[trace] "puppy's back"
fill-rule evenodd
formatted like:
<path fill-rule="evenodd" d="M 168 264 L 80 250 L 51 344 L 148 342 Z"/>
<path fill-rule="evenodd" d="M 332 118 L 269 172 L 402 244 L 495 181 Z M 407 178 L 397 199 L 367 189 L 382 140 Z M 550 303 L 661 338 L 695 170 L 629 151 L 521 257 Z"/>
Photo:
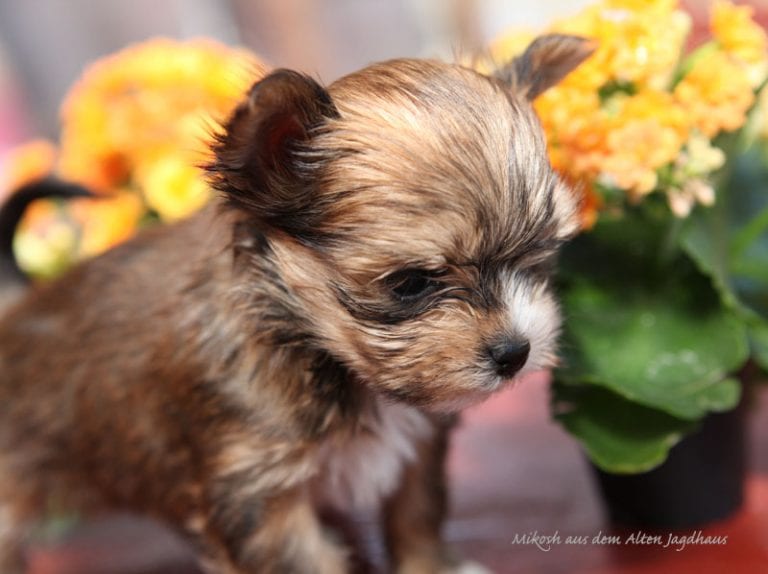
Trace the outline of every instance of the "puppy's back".
<path fill-rule="evenodd" d="M 79 266 L 57 280 L 32 289 L 0 319 L 0 497 L 4 489 L 3 481 L 13 485 L 15 498 L 27 494 L 29 506 L 40 506 L 41 498 L 69 500 L 89 481 L 100 488 L 84 493 L 72 506 L 100 505 L 103 495 L 115 501 L 144 498 L 150 508 L 159 500 L 172 504 L 197 477 L 189 476 L 192 441 L 186 433 L 197 421 L 184 421 L 184 412 L 173 412 L 177 405 L 194 402 L 194 389 L 202 372 L 196 368 L 192 340 L 198 326 L 206 321 L 216 297 L 207 276 L 219 272 L 217 255 L 225 252 L 231 232 L 219 222 L 213 206 L 190 219 L 175 225 L 150 229 L 137 238 Z M 138 474 L 156 477 L 161 492 L 152 492 L 152 484 L 138 483 Z M 178 452 L 177 460 L 164 460 L 159 453 Z M 167 492 L 168 485 L 176 485 L 179 493 Z"/>

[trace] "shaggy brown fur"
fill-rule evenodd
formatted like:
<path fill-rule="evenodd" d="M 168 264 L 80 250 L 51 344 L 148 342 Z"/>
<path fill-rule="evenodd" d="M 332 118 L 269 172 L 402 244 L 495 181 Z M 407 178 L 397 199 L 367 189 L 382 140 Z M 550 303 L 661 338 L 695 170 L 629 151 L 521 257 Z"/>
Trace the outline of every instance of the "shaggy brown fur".
<path fill-rule="evenodd" d="M 498 80 L 458 66 L 429 61 L 401 60 L 375 65 L 339 80 L 326 89 L 301 74 L 278 70 L 254 85 L 219 137 L 210 174 L 223 199 L 187 221 L 155 230 L 78 267 L 56 282 L 33 289 L 0 320 L 0 573 L 22 572 L 22 544 L 29 527 L 46 512 L 124 509 L 150 514 L 172 525 L 195 544 L 208 570 L 217 573 L 342 573 L 348 571 L 346 551 L 322 528 L 318 508 L 384 503 L 384 523 L 393 572 L 418 574 L 468 572 L 444 548 L 438 532 L 446 510 L 442 470 L 449 413 L 486 397 L 518 373 L 551 365 L 558 321 L 546 274 L 557 246 L 576 230 L 573 197 L 550 170 L 540 129 L 527 99 L 557 81 L 590 53 L 577 37 L 551 36 L 540 39 Z"/>

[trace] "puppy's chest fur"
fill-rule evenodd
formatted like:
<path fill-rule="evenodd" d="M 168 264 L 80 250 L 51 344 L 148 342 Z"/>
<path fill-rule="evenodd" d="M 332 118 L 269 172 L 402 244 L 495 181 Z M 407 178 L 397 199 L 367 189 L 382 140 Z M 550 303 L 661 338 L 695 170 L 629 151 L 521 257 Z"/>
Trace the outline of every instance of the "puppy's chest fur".
<path fill-rule="evenodd" d="M 315 451 L 318 472 L 312 484 L 312 493 L 318 506 L 331 506 L 337 508 L 369 508 L 394 491 L 400 480 L 404 466 L 417 457 L 417 442 L 427 440 L 434 431 L 431 421 L 417 408 L 398 403 L 387 402 L 376 398 L 361 414 L 355 424 L 336 432 L 324 440 Z"/>

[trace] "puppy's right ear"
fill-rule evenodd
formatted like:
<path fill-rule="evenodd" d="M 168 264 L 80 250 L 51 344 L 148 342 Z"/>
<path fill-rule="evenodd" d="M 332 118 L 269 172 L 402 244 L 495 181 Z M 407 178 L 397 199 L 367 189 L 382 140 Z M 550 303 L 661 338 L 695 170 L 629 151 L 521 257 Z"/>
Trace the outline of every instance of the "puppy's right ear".
<path fill-rule="evenodd" d="M 531 100 L 558 83 L 592 54 L 597 46 L 595 42 L 577 36 L 557 34 L 550 34 L 536 38 L 528 47 L 524 53 L 496 71 L 493 75 L 507 85 L 514 93 L 518 93 Z"/>
<path fill-rule="evenodd" d="M 310 175 L 312 158 L 307 151 L 316 132 L 328 119 L 338 117 L 338 113 L 327 91 L 310 77 L 282 68 L 270 74 L 253 85 L 244 101 L 240 103 L 216 139 L 213 149 L 215 157 L 213 162 L 207 166 L 214 188 L 222 192 L 230 203 L 248 212 L 266 225 L 296 234 L 312 224 L 302 218 L 311 210 L 312 188 Z"/>

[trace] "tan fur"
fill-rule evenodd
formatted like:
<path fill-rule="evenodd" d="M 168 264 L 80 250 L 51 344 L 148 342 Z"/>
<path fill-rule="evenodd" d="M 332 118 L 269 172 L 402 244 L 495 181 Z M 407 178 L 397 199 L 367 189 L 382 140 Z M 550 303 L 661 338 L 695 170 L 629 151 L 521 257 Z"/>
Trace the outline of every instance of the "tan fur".
<path fill-rule="evenodd" d="M 330 536 L 316 513 L 322 505 L 383 504 L 392 570 L 422 574 L 460 572 L 460 565 L 440 541 L 440 526 L 447 509 L 443 467 L 451 412 L 492 394 L 521 369 L 543 368 L 552 363 L 559 318 L 547 281 L 548 262 L 575 227 L 575 202 L 548 165 L 542 134 L 528 102 L 529 86 L 542 87 L 540 65 L 573 67 L 586 53 L 564 55 L 560 36 L 551 41 L 560 56 L 542 57 L 542 42 L 509 84 L 455 65 L 405 59 L 374 65 L 324 88 L 305 76 L 281 70 L 256 83 L 220 134 L 209 173 L 222 199 L 187 221 L 151 232 L 77 268 L 55 283 L 34 288 L 0 319 L 0 572 L 21 573 L 19 544 L 28 528 L 48 511 L 88 513 L 119 509 L 143 512 L 171 524 L 196 545 L 207 570 L 213 573 L 344 573 L 350 552 Z M 534 347 L 513 367 L 494 354 L 522 340 Z"/>

